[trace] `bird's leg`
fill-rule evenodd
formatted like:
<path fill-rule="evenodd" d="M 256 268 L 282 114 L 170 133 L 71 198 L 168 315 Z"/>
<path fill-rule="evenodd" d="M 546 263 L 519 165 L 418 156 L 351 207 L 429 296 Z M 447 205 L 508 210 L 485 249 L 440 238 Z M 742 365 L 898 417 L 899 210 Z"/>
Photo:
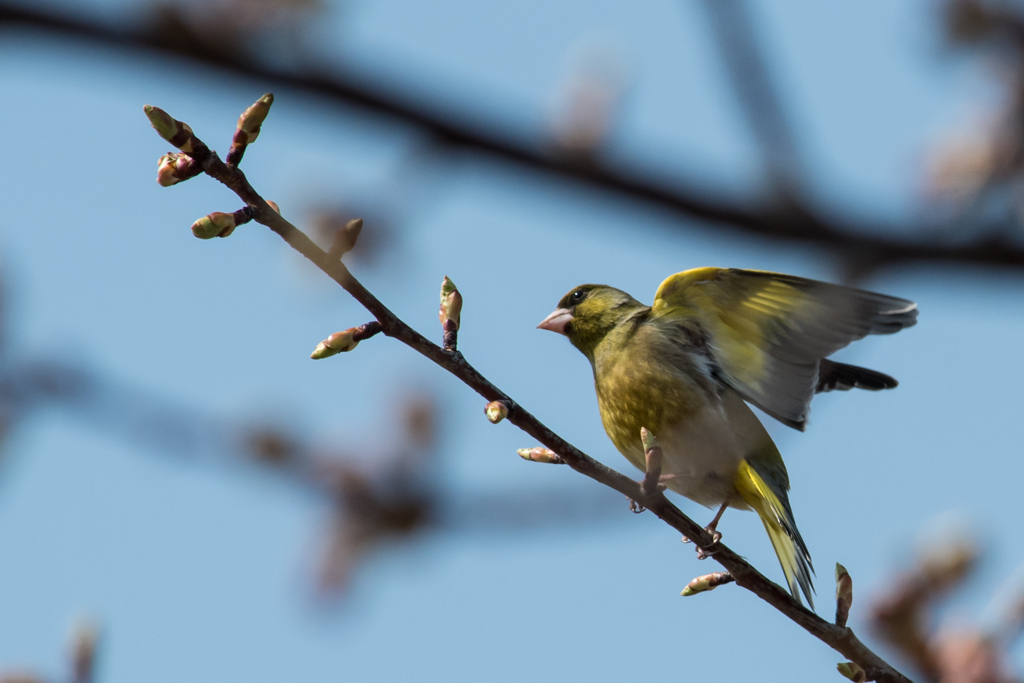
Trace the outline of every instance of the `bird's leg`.
<path fill-rule="evenodd" d="M 656 437 L 646 429 L 641 427 L 641 438 L 645 453 L 646 468 L 644 477 L 640 482 L 640 487 L 644 500 L 640 501 L 630 500 L 630 509 L 636 513 L 642 512 L 646 509 L 644 505 L 645 501 L 665 490 L 666 485 L 660 482 L 662 465 L 662 451 Z"/>
<path fill-rule="evenodd" d="M 721 506 L 711 522 L 705 529 L 708 533 L 712 535 L 712 542 L 709 546 L 705 547 L 698 546 L 696 550 L 698 559 L 702 560 L 714 554 L 714 546 L 719 542 L 722 537 L 721 533 L 717 531 L 717 526 L 724 512 L 728 507 L 728 500 L 721 505 Z"/>
<path fill-rule="evenodd" d="M 714 553 L 713 549 L 715 544 L 722 538 L 722 534 L 717 531 L 717 525 L 728 506 L 728 502 L 724 502 L 709 525 L 705 529 L 708 533 L 712 535 L 712 543 L 706 547 L 702 547 L 698 546 L 696 550 L 698 559 L 704 559 Z M 684 543 L 690 543 L 692 540 L 684 536 L 681 540 Z"/>
<path fill-rule="evenodd" d="M 717 531 L 717 526 L 723 514 L 728 507 L 728 501 L 725 501 L 722 505 L 709 525 L 705 529 L 708 533 L 712 534 L 713 539 L 713 543 L 717 543 L 721 539 L 722 535 L 721 533 Z"/>

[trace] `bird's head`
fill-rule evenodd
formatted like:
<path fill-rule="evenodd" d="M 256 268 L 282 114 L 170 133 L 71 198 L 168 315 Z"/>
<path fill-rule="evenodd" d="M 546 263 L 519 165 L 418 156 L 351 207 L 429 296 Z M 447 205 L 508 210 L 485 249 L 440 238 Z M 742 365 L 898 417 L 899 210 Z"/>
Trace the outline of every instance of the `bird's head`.
<path fill-rule="evenodd" d="M 558 308 L 540 323 L 537 327 L 565 335 L 572 344 L 591 359 L 598 344 L 624 319 L 645 306 L 623 291 L 604 285 L 585 284 L 574 288 L 559 301 Z"/>

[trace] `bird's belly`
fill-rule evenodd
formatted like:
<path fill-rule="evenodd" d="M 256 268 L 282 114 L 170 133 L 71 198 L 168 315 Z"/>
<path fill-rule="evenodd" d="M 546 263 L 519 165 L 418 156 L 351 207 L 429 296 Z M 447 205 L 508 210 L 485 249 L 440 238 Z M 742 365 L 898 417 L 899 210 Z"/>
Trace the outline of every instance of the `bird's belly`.
<path fill-rule="evenodd" d="M 745 507 L 738 495 L 734 485 L 737 468 L 746 455 L 730 426 L 726 411 L 720 405 L 707 407 L 697 413 L 663 429 L 657 436 L 663 451 L 662 475 L 671 475 L 664 480 L 670 489 L 702 505 L 709 506 L 719 505 L 728 501 L 732 507 Z"/>

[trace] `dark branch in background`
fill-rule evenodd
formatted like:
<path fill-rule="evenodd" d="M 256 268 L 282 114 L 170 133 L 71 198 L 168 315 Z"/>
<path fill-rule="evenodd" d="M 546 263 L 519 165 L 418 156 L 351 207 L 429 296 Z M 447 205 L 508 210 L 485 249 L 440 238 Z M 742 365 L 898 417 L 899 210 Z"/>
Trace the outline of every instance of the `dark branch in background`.
<path fill-rule="evenodd" d="M 348 74 L 332 73 L 311 67 L 299 73 L 263 65 L 188 32 L 187 23 L 176 27 L 173 36 L 158 28 L 119 28 L 42 10 L 0 5 L 0 27 L 21 25 L 110 46 L 163 52 L 189 58 L 229 73 L 322 96 L 409 125 L 425 133 L 438 149 L 478 152 L 537 171 L 571 180 L 603 193 L 609 192 L 687 217 L 723 224 L 754 236 L 798 242 L 825 249 L 841 259 L 872 268 L 905 261 L 929 261 L 938 263 L 989 265 L 1024 268 L 1024 248 L 1008 237 L 985 235 L 970 243 L 931 243 L 903 235 L 926 232 L 930 226 L 888 225 L 837 219 L 818 214 L 792 197 L 760 205 L 719 199 L 680 180 L 667 179 L 653 171 L 593 161 L 583 163 L 548 146 L 526 143 L 502 133 L 499 124 L 474 123 L 465 117 L 424 104 Z"/>
<path fill-rule="evenodd" d="M 715 541 L 708 532 L 686 516 L 661 493 L 646 496 L 638 483 L 596 461 L 563 439 L 485 378 L 458 351 L 439 347 L 408 326 L 361 284 L 341 261 L 319 247 L 301 231 L 281 216 L 248 182 L 241 170 L 227 165 L 182 122 L 178 121 L 162 110 L 146 105 L 145 111 L 152 125 L 163 138 L 193 158 L 206 173 L 231 189 L 246 204 L 253 219 L 268 227 L 340 285 L 377 319 L 385 335 L 400 341 L 449 372 L 489 402 L 500 401 L 507 411 L 506 419 L 539 441 L 573 469 L 643 504 L 673 528 L 702 547 L 710 547 Z M 721 542 L 715 545 L 714 559 L 726 568 L 736 583 L 757 595 L 813 635 L 852 661 L 840 666 L 851 667 L 860 680 L 902 682 L 909 681 L 860 641 L 849 628 L 830 623 L 805 608 L 782 588 L 768 579 Z M 446 310 L 442 299 L 442 321 Z"/>
<path fill-rule="evenodd" d="M 800 162 L 797 144 L 781 100 L 777 93 L 757 31 L 756 24 L 747 0 L 705 0 L 703 4 L 716 38 L 716 42 L 742 113 L 760 148 L 763 164 L 774 190 L 785 198 L 796 195 L 799 185 L 799 172 Z"/>

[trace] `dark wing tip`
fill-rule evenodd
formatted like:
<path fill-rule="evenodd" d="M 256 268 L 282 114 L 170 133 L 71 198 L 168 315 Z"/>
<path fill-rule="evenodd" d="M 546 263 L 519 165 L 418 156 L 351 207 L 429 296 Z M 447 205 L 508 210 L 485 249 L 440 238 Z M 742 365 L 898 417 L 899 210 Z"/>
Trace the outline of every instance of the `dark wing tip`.
<path fill-rule="evenodd" d="M 899 383 L 896 379 L 883 373 L 860 367 L 823 359 L 819 365 L 819 373 L 815 393 L 821 393 L 836 390 L 844 391 L 854 388 L 875 391 L 890 389 L 897 387 Z"/>
<path fill-rule="evenodd" d="M 892 334 L 916 324 L 919 312 L 917 304 L 908 300 L 886 297 L 885 302 L 886 308 L 878 311 L 871 322 L 871 334 Z"/>

